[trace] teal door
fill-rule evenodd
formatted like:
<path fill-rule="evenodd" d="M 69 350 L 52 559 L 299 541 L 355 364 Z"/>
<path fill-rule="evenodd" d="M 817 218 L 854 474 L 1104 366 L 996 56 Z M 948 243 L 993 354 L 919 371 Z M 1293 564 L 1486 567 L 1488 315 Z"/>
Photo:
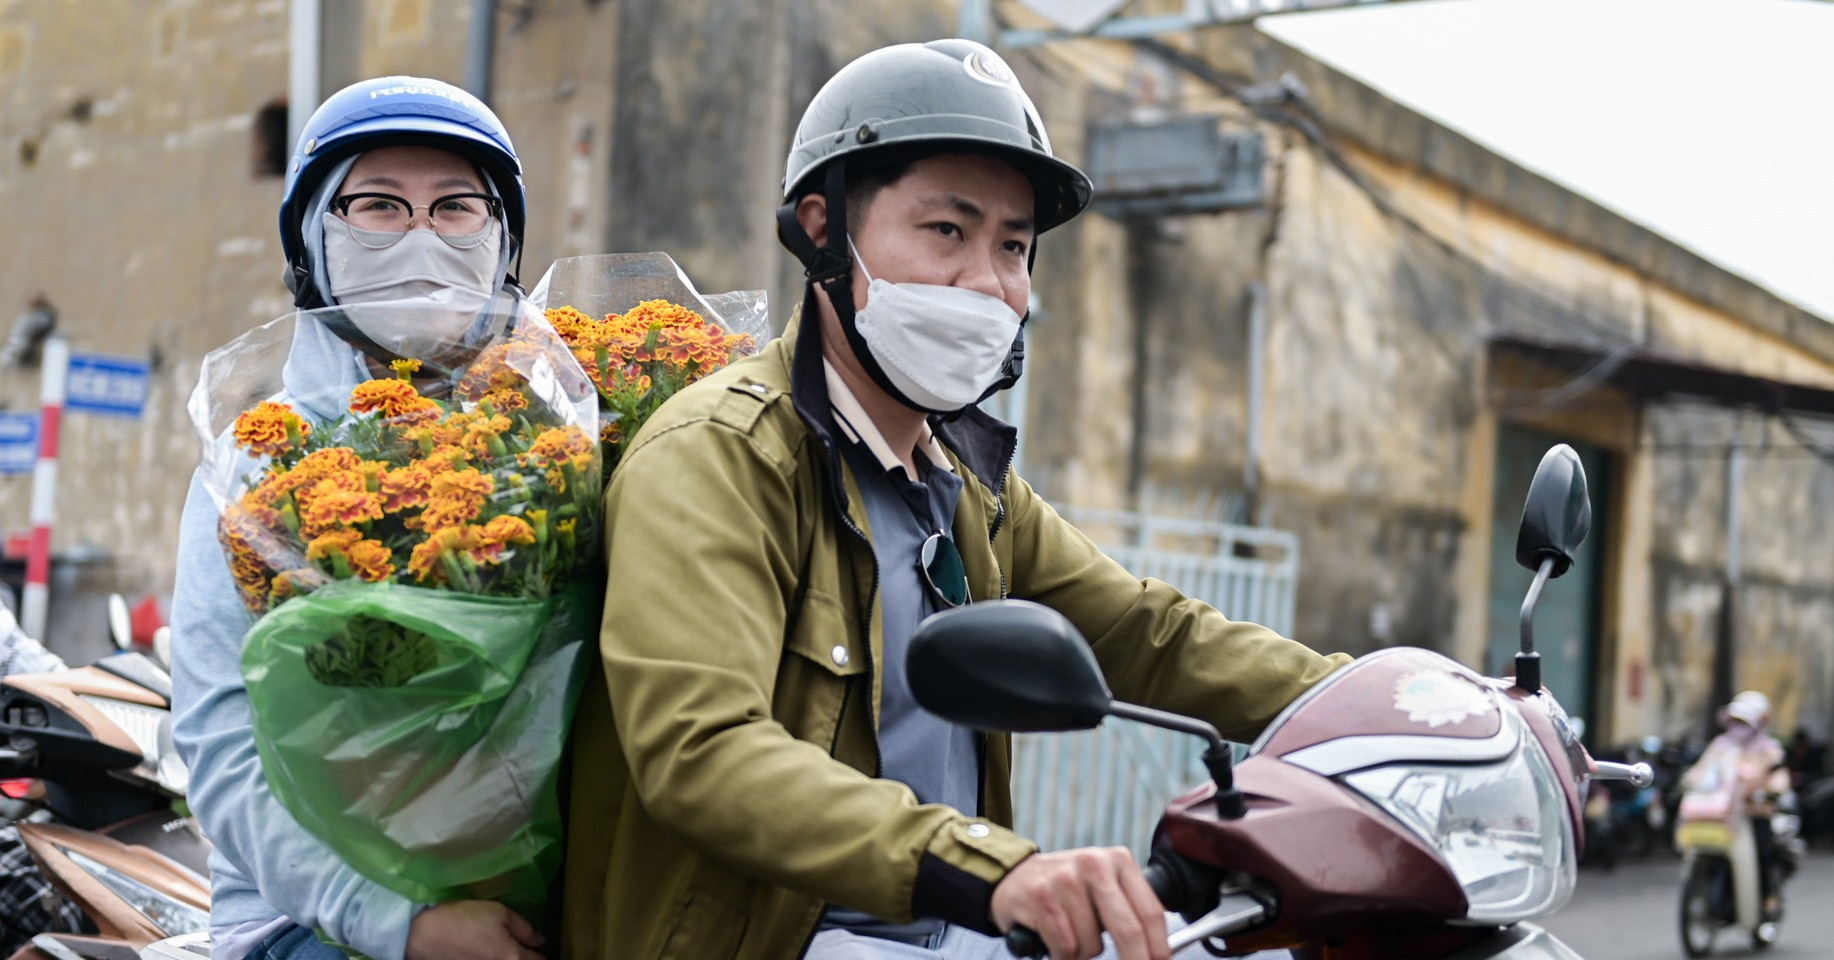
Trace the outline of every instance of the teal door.
<path fill-rule="evenodd" d="M 1534 472 L 1547 448 L 1564 441 L 1575 449 L 1585 470 L 1592 507 L 1592 531 L 1575 555 L 1573 565 L 1563 577 L 1548 581 L 1534 620 L 1535 645 L 1542 658 L 1543 682 L 1572 717 L 1587 719 L 1589 731 L 1593 726 L 1598 660 L 1603 543 L 1609 532 L 1606 524 L 1609 457 L 1601 448 L 1505 423 L 1498 431 L 1489 600 L 1489 624 L 1485 671 L 1494 677 L 1513 672 L 1513 659 L 1520 647 L 1520 608 L 1533 574 L 1516 563 L 1515 547 L 1522 511 Z"/>

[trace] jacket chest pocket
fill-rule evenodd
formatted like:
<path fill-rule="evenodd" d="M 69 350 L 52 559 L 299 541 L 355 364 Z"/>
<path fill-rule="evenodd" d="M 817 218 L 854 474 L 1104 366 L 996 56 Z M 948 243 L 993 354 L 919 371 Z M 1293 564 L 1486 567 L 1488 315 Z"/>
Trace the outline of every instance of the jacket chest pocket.
<path fill-rule="evenodd" d="M 821 745 L 833 752 L 839 721 L 852 687 L 864 687 L 870 652 L 862 649 L 862 637 L 838 600 L 812 587 L 806 593 L 785 642 L 786 655 L 782 658 L 772 702 L 772 716 L 797 738 Z"/>

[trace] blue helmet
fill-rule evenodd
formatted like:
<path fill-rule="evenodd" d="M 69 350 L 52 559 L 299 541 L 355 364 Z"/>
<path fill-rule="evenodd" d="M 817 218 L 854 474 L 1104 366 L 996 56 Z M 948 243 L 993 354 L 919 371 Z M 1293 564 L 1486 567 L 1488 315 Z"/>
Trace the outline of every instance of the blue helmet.
<path fill-rule="evenodd" d="M 304 125 L 289 164 L 279 220 L 283 252 L 290 266 L 300 267 L 304 253 L 302 222 L 313 193 L 342 159 L 362 151 L 388 146 L 425 145 L 452 151 L 474 162 L 490 179 L 501 198 L 510 242 L 519 248 L 524 230 L 526 201 L 517 154 L 504 125 L 487 106 L 467 91 L 439 80 L 402 76 L 392 76 L 357 82 L 332 95 L 318 107 Z"/>

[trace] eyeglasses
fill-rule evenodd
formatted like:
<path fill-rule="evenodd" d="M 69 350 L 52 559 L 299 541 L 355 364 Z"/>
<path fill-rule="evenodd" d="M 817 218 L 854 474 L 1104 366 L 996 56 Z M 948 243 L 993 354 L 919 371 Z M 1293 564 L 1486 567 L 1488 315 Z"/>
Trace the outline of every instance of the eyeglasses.
<path fill-rule="evenodd" d="M 940 531 L 929 536 L 922 545 L 918 564 L 921 575 L 936 599 L 946 608 L 961 606 L 969 601 L 969 587 L 961 554 L 951 539 Z"/>
<path fill-rule="evenodd" d="M 464 249 L 481 245 L 489 239 L 486 229 L 501 212 L 501 200 L 483 193 L 460 193 L 443 196 L 426 205 L 412 205 L 405 198 L 385 193 L 363 192 L 336 197 L 332 205 L 350 229 L 352 240 L 373 250 L 394 246 L 411 227 L 415 210 L 425 209 L 432 228 L 448 245 Z M 373 234 L 365 237 L 357 231 Z"/>

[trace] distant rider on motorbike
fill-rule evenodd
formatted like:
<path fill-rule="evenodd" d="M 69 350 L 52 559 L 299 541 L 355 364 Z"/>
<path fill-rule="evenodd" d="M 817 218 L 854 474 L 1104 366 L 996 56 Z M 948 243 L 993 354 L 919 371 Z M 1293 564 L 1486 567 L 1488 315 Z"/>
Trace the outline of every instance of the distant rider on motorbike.
<path fill-rule="evenodd" d="M 1746 801 L 1745 811 L 1750 817 L 1758 859 L 1763 909 L 1767 917 L 1776 915 L 1781 904 L 1776 875 L 1781 866 L 1779 852 L 1772 836 L 1771 817 L 1776 812 L 1777 802 L 1790 788 L 1782 745 L 1769 734 L 1770 702 L 1764 694 L 1750 690 L 1739 693 L 1721 712 L 1724 730 L 1710 743 L 1699 760 L 1683 777 L 1683 788 L 1692 788 L 1712 771 L 1736 758 L 1736 767 Z"/>

